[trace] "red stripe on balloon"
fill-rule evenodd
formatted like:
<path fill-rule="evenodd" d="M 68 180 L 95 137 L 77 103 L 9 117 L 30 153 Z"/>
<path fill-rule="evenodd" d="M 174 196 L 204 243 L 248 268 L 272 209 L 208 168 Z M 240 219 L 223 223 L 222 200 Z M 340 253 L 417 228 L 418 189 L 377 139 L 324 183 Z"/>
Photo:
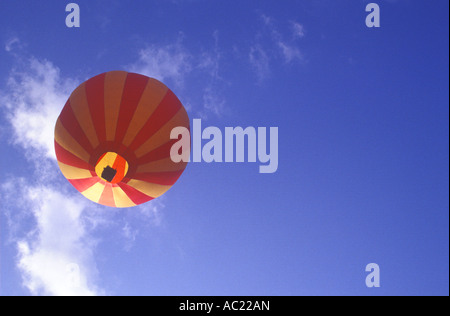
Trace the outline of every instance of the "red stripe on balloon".
<path fill-rule="evenodd" d="M 137 135 L 130 146 L 130 150 L 134 151 L 142 145 L 171 119 L 172 119 L 182 106 L 182 104 L 171 90 L 168 90 L 165 96 L 154 112 L 150 117 L 144 126 Z"/>
<path fill-rule="evenodd" d="M 133 176 L 133 179 L 140 180 L 147 182 L 152 183 L 163 185 L 173 185 L 178 179 L 181 175 L 183 173 L 184 169 L 183 170 L 167 172 L 158 172 L 142 173 L 138 173 Z"/>
<path fill-rule="evenodd" d="M 116 206 L 113 193 L 112 186 L 110 183 L 107 183 L 102 194 L 98 203 L 100 203 L 100 204 L 112 207 L 116 207 Z"/>
<path fill-rule="evenodd" d="M 140 165 L 154 161 L 156 161 L 164 159 L 170 157 L 170 152 L 172 147 L 175 143 L 179 141 L 177 138 L 166 143 L 145 155 L 138 159 L 138 165 Z"/>
<path fill-rule="evenodd" d="M 70 101 L 67 102 L 62 111 L 59 118 L 62 124 L 67 131 L 81 146 L 84 149 L 88 152 L 92 152 L 93 148 L 89 140 L 82 129 L 70 105 Z"/>
<path fill-rule="evenodd" d="M 141 192 L 124 183 L 118 183 L 119 186 L 124 192 L 131 200 L 134 204 L 138 205 L 149 201 L 155 199 L 152 197 L 148 196 Z"/>
<path fill-rule="evenodd" d="M 83 192 L 91 187 L 97 183 L 101 181 L 100 180 L 98 177 L 90 177 L 92 178 L 78 179 L 68 179 L 68 180 L 79 192 Z"/>
<path fill-rule="evenodd" d="M 105 111 L 104 100 L 104 90 L 105 74 L 101 74 L 88 80 L 85 85 L 87 100 L 91 115 L 96 131 L 98 137 L 100 142 L 105 141 L 106 139 Z"/>
<path fill-rule="evenodd" d="M 65 149 L 61 146 L 55 141 L 55 150 L 57 158 L 58 161 L 67 165 L 79 168 L 93 171 L 94 167 L 89 164 L 73 154 Z"/>
<path fill-rule="evenodd" d="M 149 78 L 138 74 L 129 73 L 125 82 L 121 104 L 119 114 L 119 118 L 116 129 L 115 141 L 121 143 L 127 131 L 131 121 L 138 106 L 139 102 L 146 87 L 148 83 Z"/>

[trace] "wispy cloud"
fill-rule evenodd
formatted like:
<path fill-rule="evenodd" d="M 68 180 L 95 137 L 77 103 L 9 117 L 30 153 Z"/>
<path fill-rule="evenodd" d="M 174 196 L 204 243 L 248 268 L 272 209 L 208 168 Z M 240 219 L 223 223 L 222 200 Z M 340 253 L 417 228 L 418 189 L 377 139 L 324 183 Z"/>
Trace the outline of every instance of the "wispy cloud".
<path fill-rule="evenodd" d="M 220 74 L 220 66 L 223 55 L 219 47 L 219 31 L 213 32 L 214 45 L 212 49 L 203 53 L 198 67 L 205 72 L 209 78 L 203 92 L 203 109 L 199 111 L 199 115 L 206 120 L 210 112 L 216 116 L 219 117 L 225 112 L 226 101 L 222 92 L 222 87 L 227 84 Z"/>
<path fill-rule="evenodd" d="M 179 86 L 183 86 L 187 75 L 192 71 L 192 55 L 186 50 L 182 44 L 182 39 L 181 37 L 175 42 L 177 43 L 161 46 L 151 45 L 140 50 L 138 60 L 130 65 L 129 66 L 130 71 L 136 72 L 159 80 L 165 82 L 170 81 Z"/>
<path fill-rule="evenodd" d="M 291 64 L 295 62 L 300 62 L 304 60 L 304 56 L 298 45 L 297 41 L 305 36 L 305 29 L 303 25 L 297 22 L 291 21 L 289 25 L 291 35 L 288 36 L 284 35 L 280 32 L 275 19 L 262 13 L 259 18 L 263 25 L 263 28 L 256 34 L 254 43 L 250 46 L 249 57 L 249 61 L 260 83 L 270 75 L 270 65 L 280 59 L 286 64 Z M 290 40 L 286 40 L 286 38 L 291 38 Z"/>
<path fill-rule="evenodd" d="M 138 209 L 139 217 L 143 217 L 144 221 L 149 223 L 153 225 L 154 226 L 160 226 L 162 223 L 162 211 L 165 207 L 164 200 L 164 195 L 156 200 L 153 201 L 153 203 L 144 204 L 143 206 Z"/>
<path fill-rule="evenodd" d="M 225 108 L 226 102 L 224 98 L 218 91 L 214 84 L 212 84 L 204 89 L 203 100 L 203 110 L 198 113 L 204 119 L 208 118 L 208 113 L 212 113 L 219 117 L 221 116 Z"/>
<path fill-rule="evenodd" d="M 124 241 L 124 245 L 123 250 L 129 252 L 133 248 L 138 237 L 145 238 L 146 232 L 148 232 L 150 228 L 156 228 L 164 225 L 163 218 L 163 210 L 165 209 L 165 205 L 163 202 L 165 198 L 164 196 L 154 200 L 150 203 L 143 204 L 138 207 L 131 209 L 127 213 L 122 223 L 121 232 L 121 236 Z"/>
<path fill-rule="evenodd" d="M 21 42 L 20 41 L 17 37 L 14 37 L 5 42 L 5 51 L 7 52 L 11 52 L 13 50 L 14 46 L 20 46 Z"/>
<path fill-rule="evenodd" d="M 201 58 L 198 62 L 198 67 L 206 72 L 212 79 L 217 80 L 222 79 L 219 73 L 220 67 L 220 62 L 222 58 L 222 53 L 219 48 L 219 33 L 217 30 L 213 33 L 214 45 L 211 50 L 205 51 L 201 54 Z"/>
<path fill-rule="evenodd" d="M 285 42 L 279 41 L 277 44 L 281 51 L 285 62 L 290 63 L 295 60 L 301 60 L 303 59 L 303 55 L 300 50 L 296 47 L 291 45 L 286 44 Z"/>
<path fill-rule="evenodd" d="M 270 72 L 270 67 L 269 62 L 270 60 L 268 55 L 266 52 L 260 45 L 256 44 L 250 48 L 249 57 L 249 61 L 255 72 L 259 81 L 260 82 L 267 78 L 269 76 Z"/>
<path fill-rule="evenodd" d="M 213 34 L 214 45 L 209 49 L 198 52 L 190 50 L 183 43 L 184 37 L 181 33 L 174 43 L 163 45 L 150 45 L 140 50 L 138 60 L 127 66 L 130 71 L 140 73 L 159 80 L 171 86 L 172 85 L 178 90 L 177 93 L 184 103 L 199 116 L 206 119 L 210 113 L 220 117 L 224 112 L 226 101 L 222 94 L 221 87 L 225 82 L 220 75 L 220 66 L 222 54 L 219 48 L 219 35 L 216 30 Z M 191 78 L 196 78 L 196 81 L 200 80 L 204 86 L 201 98 L 198 98 L 198 93 L 192 94 L 189 83 Z"/>
<path fill-rule="evenodd" d="M 288 41 L 283 38 L 286 36 L 283 36 L 276 26 L 274 19 L 268 17 L 262 14 L 261 20 L 262 19 L 267 28 L 270 35 L 272 41 L 278 49 L 279 55 L 280 53 L 286 63 L 290 63 L 296 60 L 302 60 L 303 57 L 295 41 Z M 304 30 L 303 25 L 295 22 L 291 22 L 291 26 L 293 27 L 294 37 L 304 37 Z"/>
<path fill-rule="evenodd" d="M 129 222 L 127 222 L 123 225 L 122 230 L 122 235 L 125 239 L 126 242 L 125 243 L 124 250 L 126 251 L 130 251 L 133 246 L 137 236 L 139 234 L 139 230 L 135 228 L 133 228 Z"/>
<path fill-rule="evenodd" d="M 294 38 L 301 38 L 305 37 L 305 30 L 303 25 L 297 22 L 291 21 L 291 26 Z"/>

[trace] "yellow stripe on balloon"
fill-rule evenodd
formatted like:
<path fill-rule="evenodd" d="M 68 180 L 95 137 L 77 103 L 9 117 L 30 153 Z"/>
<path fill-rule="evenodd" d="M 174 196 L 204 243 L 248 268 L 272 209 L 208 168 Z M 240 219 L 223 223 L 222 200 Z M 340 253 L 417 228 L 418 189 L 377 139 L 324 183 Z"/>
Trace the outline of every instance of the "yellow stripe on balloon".
<path fill-rule="evenodd" d="M 96 171 L 97 175 L 101 175 L 105 167 L 109 166 L 112 167 L 117 157 L 117 154 L 115 153 L 109 152 L 98 162 L 95 168 L 95 173 Z"/>
<path fill-rule="evenodd" d="M 90 156 L 82 147 L 68 132 L 64 127 L 59 118 L 56 123 L 55 132 L 55 139 L 58 144 L 65 149 L 81 159 L 86 162 L 89 162 Z"/>
<path fill-rule="evenodd" d="M 106 135 L 107 141 L 113 141 L 115 137 L 117 124 L 119 117 L 120 107 L 122 98 L 123 90 L 127 76 L 127 72 L 121 71 L 111 71 L 106 74 L 105 79 L 104 99 L 105 113 L 105 119 Z"/>
<path fill-rule="evenodd" d="M 83 179 L 92 177 L 92 176 L 89 170 L 79 168 L 71 166 L 68 165 L 60 162 L 58 162 L 58 164 L 64 176 L 68 179 L 72 180 L 79 179 Z"/>
<path fill-rule="evenodd" d="M 123 141 L 124 146 L 129 146 L 138 133 L 143 127 L 163 99 L 169 89 L 164 85 L 158 81 L 150 78 L 140 100 Z"/>
<path fill-rule="evenodd" d="M 183 126 L 187 128 L 190 126 L 184 126 L 189 123 L 189 119 L 187 114 L 184 108 L 181 108 L 174 117 L 153 135 L 140 147 L 135 151 L 137 157 L 139 158 L 153 150 L 161 146 L 170 141 L 170 135 L 174 127 Z"/>
<path fill-rule="evenodd" d="M 113 190 L 113 194 L 116 207 L 120 208 L 124 208 L 136 206 L 136 204 L 132 202 L 132 201 L 125 193 L 120 187 L 113 187 L 112 190 Z"/>
<path fill-rule="evenodd" d="M 105 188 L 105 185 L 99 182 L 100 183 L 97 183 L 83 192 L 81 192 L 85 197 L 97 203 L 98 203 L 103 192 Z"/>
<path fill-rule="evenodd" d="M 91 144 L 94 149 L 99 145 L 99 141 L 97 135 L 92 119 L 90 112 L 86 94 L 85 84 L 84 83 L 74 90 L 69 99 L 72 110 L 83 131 L 87 137 Z"/>

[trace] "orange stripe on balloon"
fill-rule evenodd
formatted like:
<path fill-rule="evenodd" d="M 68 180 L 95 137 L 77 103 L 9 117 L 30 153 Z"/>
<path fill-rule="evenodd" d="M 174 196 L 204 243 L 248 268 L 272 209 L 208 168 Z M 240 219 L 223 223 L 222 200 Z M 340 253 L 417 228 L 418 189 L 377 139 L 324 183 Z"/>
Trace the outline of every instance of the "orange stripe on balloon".
<path fill-rule="evenodd" d="M 117 181 L 118 179 L 122 180 L 125 174 L 126 164 L 127 163 L 125 159 L 123 157 L 119 156 L 117 156 L 113 165 L 112 168 L 116 170 L 116 174 L 114 178 L 111 182 L 111 183 L 115 183 L 119 182 Z"/>
<path fill-rule="evenodd" d="M 139 158 L 138 157 L 137 163 L 140 165 L 148 163 L 154 161 L 163 160 L 161 159 L 169 158 L 172 146 L 180 140 L 174 139 L 176 140 L 171 140 L 159 147 L 145 155 Z"/>
<path fill-rule="evenodd" d="M 162 127 L 145 141 L 143 145 L 138 148 L 135 152 L 136 156 L 140 157 L 150 152 L 164 144 L 170 141 L 170 135 L 173 129 L 180 126 L 185 127 L 189 130 L 189 119 L 187 114 L 184 108 L 182 107 L 173 118 Z"/>
<path fill-rule="evenodd" d="M 147 139 L 155 133 L 163 126 L 172 118 L 173 118 L 182 106 L 182 105 L 178 99 L 172 91 L 169 89 L 166 95 L 163 100 L 144 126 L 133 141 L 131 145 L 129 146 L 132 151 L 134 151 L 147 141 Z"/>
<path fill-rule="evenodd" d="M 90 177 L 92 178 L 80 179 L 68 179 L 68 180 L 78 191 L 82 192 L 88 189 L 97 183 L 101 181 L 100 180 L 98 177 Z"/>
<path fill-rule="evenodd" d="M 89 141 L 93 148 L 97 147 L 99 145 L 99 141 L 96 132 L 92 119 L 90 111 L 86 94 L 85 83 L 83 83 L 76 89 L 72 93 L 69 99 L 70 101 L 71 108 L 74 114 L 84 133 L 87 137 Z M 76 106 L 72 105 L 76 104 Z"/>
<path fill-rule="evenodd" d="M 62 146 L 58 144 L 56 140 L 55 141 L 55 150 L 57 158 L 57 160 L 63 163 L 74 167 L 91 170 L 91 172 L 95 168 L 89 164 L 62 147 Z"/>
<path fill-rule="evenodd" d="M 107 73 L 105 77 L 105 85 L 104 89 L 105 93 L 104 98 L 105 113 L 105 117 L 106 137 L 107 141 L 113 141 L 116 133 L 116 129 L 119 118 L 120 106 L 122 98 L 123 91 L 127 77 L 128 72 L 120 71 L 113 71 Z"/>
<path fill-rule="evenodd" d="M 55 139 L 59 145 L 86 162 L 89 161 L 90 156 L 89 154 L 64 127 L 60 120 L 58 118 L 55 128 Z"/>
<path fill-rule="evenodd" d="M 105 114 L 104 99 L 104 86 L 105 74 L 101 74 L 86 81 L 86 93 L 92 120 L 94 124 L 99 141 L 102 142 L 106 140 Z"/>
<path fill-rule="evenodd" d="M 124 88 L 120 110 L 119 115 L 119 119 L 116 130 L 115 141 L 119 142 L 121 143 L 127 131 L 131 121 L 137 108 L 142 95 L 148 82 L 149 78 L 141 75 L 130 73 L 127 77 Z"/>
<path fill-rule="evenodd" d="M 158 81 L 154 79 L 149 79 L 135 112 L 133 117 L 129 125 L 125 136 L 123 140 L 123 144 L 127 147 L 131 143 L 137 134 L 142 128 L 145 124 L 161 102 L 167 93 L 168 89 L 165 85 Z"/>
<path fill-rule="evenodd" d="M 86 152 L 91 152 L 93 149 L 91 143 L 81 127 L 70 105 L 69 100 L 66 105 L 63 109 L 59 118 L 60 121 L 69 134 L 81 145 Z"/>
<path fill-rule="evenodd" d="M 99 203 L 103 205 L 112 207 L 116 207 L 115 200 L 114 202 L 114 197 L 113 193 L 112 186 L 110 183 L 106 183 L 104 190 L 100 198 Z"/>

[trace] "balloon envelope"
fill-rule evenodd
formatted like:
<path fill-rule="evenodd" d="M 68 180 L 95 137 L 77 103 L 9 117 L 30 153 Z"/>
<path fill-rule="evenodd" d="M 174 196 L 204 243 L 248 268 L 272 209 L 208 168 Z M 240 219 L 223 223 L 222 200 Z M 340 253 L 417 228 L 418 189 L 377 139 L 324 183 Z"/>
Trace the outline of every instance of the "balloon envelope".
<path fill-rule="evenodd" d="M 174 163 L 170 157 L 170 149 L 177 140 L 169 139 L 172 129 L 179 126 L 189 128 L 189 118 L 185 109 L 174 93 L 159 81 L 142 75 L 120 71 L 113 71 L 101 74 L 86 81 L 74 90 L 64 107 L 56 123 L 55 130 L 55 148 L 58 164 L 63 174 L 73 186 L 87 198 L 99 204 L 114 207 L 131 207 L 147 202 L 164 194 L 178 179 L 186 168 L 186 162 Z"/>

